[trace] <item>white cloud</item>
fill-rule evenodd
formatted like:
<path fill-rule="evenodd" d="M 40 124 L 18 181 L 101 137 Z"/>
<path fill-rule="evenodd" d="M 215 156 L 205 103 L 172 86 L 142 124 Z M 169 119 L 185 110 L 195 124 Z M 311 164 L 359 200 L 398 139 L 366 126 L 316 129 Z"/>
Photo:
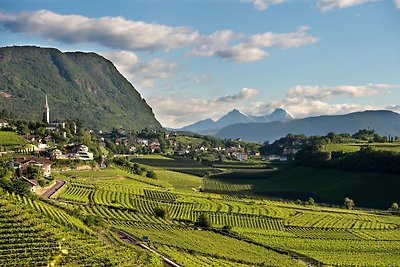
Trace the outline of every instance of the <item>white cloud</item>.
<path fill-rule="evenodd" d="M 135 53 L 127 51 L 121 50 L 123 51 L 113 52 L 101 52 L 102 55 L 106 58 L 113 62 L 121 73 L 125 73 L 128 74 L 131 67 L 139 62 L 139 58 L 138 57 Z"/>
<path fill-rule="evenodd" d="M 105 52 L 101 53 L 107 58 L 110 59 L 121 73 L 129 80 L 135 85 L 139 86 L 141 88 L 150 88 L 155 86 L 155 81 L 159 79 L 163 79 L 168 78 L 174 75 L 176 70 L 178 66 L 176 62 L 171 62 L 167 61 L 157 58 L 151 60 L 147 62 L 141 62 L 135 53 L 127 51 L 122 51 L 118 52 Z"/>
<path fill-rule="evenodd" d="M 176 127 L 180 127 L 185 126 L 199 120 L 211 117 L 218 117 L 228 111 L 232 106 L 228 105 L 222 105 L 214 100 L 199 99 L 191 98 L 182 98 L 182 95 L 168 96 L 155 95 L 147 98 L 146 100 L 152 108 L 157 118 L 162 124 L 163 126 Z M 179 99 L 179 105 L 177 105 L 177 99 Z"/>
<path fill-rule="evenodd" d="M 240 36 L 229 30 L 224 30 L 220 31 L 217 31 L 209 35 L 199 38 L 194 48 L 185 55 L 192 56 L 206 56 L 210 57 L 215 55 L 216 51 L 223 49 L 228 46 L 231 41 L 240 38 Z"/>
<path fill-rule="evenodd" d="M 243 44 L 239 44 L 234 46 L 223 49 L 215 52 L 215 55 L 223 59 L 233 60 L 234 61 L 240 63 L 255 61 L 260 60 L 268 56 L 268 53 L 261 49 L 250 45 Z"/>
<path fill-rule="evenodd" d="M 244 39 L 246 37 L 242 34 L 235 34 L 234 32 L 227 30 L 217 31 L 209 35 L 201 37 L 194 48 L 190 51 L 186 53 L 187 56 L 200 57 L 217 57 L 241 63 L 259 60 L 267 56 L 268 53 L 254 46 L 246 44 L 240 44 L 232 45 L 231 42 Z"/>
<path fill-rule="evenodd" d="M 0 13 L 0 24 L 6 29 L 15 32 L 24 33 L 32 35 L 38 35 L 44 38 L 55 40 L 71 44 L 86 42 L 91 42 L 115 49 L 152 51 L 158 49 L 163 49 L 167 50 L 191 44 L 200 37 L 198 32 L 185 27 L 172 27 L 160 24 L 129 20 L 119 16 L 115 17 L 88 18 L 80 15 L 62 15 L 46 10 L 14 14 Z"/>
<path fill-rule="evenodd" d="M 269 6 L 270 5 L 279 4 L 284 2 L 284 0 L 241 0 L 242 3 L 249 3 L 253 4 L 254 8 L 255 8 L 260 11 L 262 11 L 266 10 Z"/>
<path fill-rule="evenodd" d="M 263 48 L 274 46 L 285 48 L 292 48 L 314 43 L 318 40 L 308 33 L 309 27 L 305 26 L 301 27 L 295 32 L 281 33 L 266 32 L 252 36 L 247 36 L 242 33 L 236 33 L 230 30 L 222 30 L 203 36 L 196 31 L 187 27 L 173 27 L 161 24 L 130 20 L 120 16 L 114 17 L 89 18 L 81 15 L 62 15 L 46 10 L 13 14 L 0 12 L 0 27 L 11 32 L 22 33 L 68 44 L 87 43 L 93 43 L 116 50 L 135 51 L 142 51 L 169 50 L 186 46 L 192 49 L 186 53 L 187 56 L 202 57 L 216 57 L 241 63 L 260 60 L 268 56 L 268 52 L 264 51 Z M 282 0 L 264 0 L 260 2 L 277 3 Z"/>
<path fill-rule="evenodd" d="M 302 98 L 306 99 L 319 100 L 328 99 L 337 96 L 342 95 L 346 95 L 350 97 L 355 98 L 371 96 L 381 94 L 387 92 L 387 89 L 400 88 L 400 85 L 378 84 L 369 84 L 365 85 L 347 85 L 332 87 L 306 86 L 298 85 L 290 89 L 286 94 L 287 98 Z"/>
<path fill-rule="evenodd" d="M 253 35 L 250 39 L 250 43 L 255 46 L 264 47 L 278 46 L 284 48 L 293 48 L 315 43 L 316 43 L 318 39 L 306 32 L 310 29 L 309 26 L 301 26 L 297 31 L 293 32 L 277 34 L 278 33 L 266 32 L 267 33 Z"/>
<path fill-rule="evenodd" d="M 332 104 L 318 100 L 311 99 L 297 98 L 288 98 L 278 101 L 271 101 L 265 105 L 265 110 L 271 110 L 282 107 L 298 118 L 310 116 L 321 115 L 325 115 L 344 114 L 357 111 L 368 109 L 374 109 L 374 107 L 351 103 L 336 104 Z"/>
<path fill-rule="evenodd" d="M 236 102 L 241 100 L 245 100 L 253 97 L 256 96 L 260 95 L 261 92 L 259 90 L 250 88 L 242 88 L 238 94 L 225 96 L 217 99 L 216 101 L 219 102 L 230 102 L 228 103 Z"/>
<path fill-rule="evenodd" d="M 394 2 L 397 8 L 400 9 L 400 0 L 394 0 Z"/>
<path fill-rule="evenodd" d="M 379 1 L 381 0 L 317 0 L 317 7 L 322 10 L 325 11 L 326 11 L 337 8 L 341 9 L 346 8 L 348 8 L 357 5 Z M 398 1 L 400 0 L 396 0 Z"/>
<path fill-rule="evenodd" d="M 254 35 L 249 37 L 242 34 L 236 34 L 230 31 L 219 31 L 207 36 L 201 37 L 194 48 L 186 54 L 187 56 L 208 57 L 216 57 L 241 63 L 246 62 L 250 62 L 260 60 L 268 56 L 270 54 L 261 48 L 276 46 L 283 48 L 293 48 L 315 43 L 317 42 L 317 38 L 309 34 L 308 35 L 309 26 L 302 26 L 296 32 L 280 33 L 276 33 L 268 32 Z"/>
<path fill-rule="evenodd" d="M 391 110 L 396 112 L 400 112 L 400 105 L 388 105 L 390 106 L 386 106 L 385 109 Z"/>

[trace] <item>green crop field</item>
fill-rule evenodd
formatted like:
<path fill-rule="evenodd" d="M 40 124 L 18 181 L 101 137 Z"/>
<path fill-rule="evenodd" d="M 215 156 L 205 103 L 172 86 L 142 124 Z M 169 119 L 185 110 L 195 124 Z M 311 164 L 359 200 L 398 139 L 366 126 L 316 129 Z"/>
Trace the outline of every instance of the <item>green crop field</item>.
<path fill-rule="evenodd" d="M 102 218 L 108 227 L 114 227 L 125 231 L 139 239 L 146 235 L 150 240 L 149 245 L 182 266 L 264 266 L 302 266 L 306 263 L 313 266 L 400 266 L 400 217 L 396 216 L 376 214 L 372 212 L 313 206 L 298 205 L 292 202 L 275 201 L 261 197 L 261 193 L 278 191 L 287 188 L 291 190 L 306 188 L 328 195 L 326 188 L 332 185 L 328 178 L 337 177 L 337 188 L 344 185 L 349 189 L 351 184 L 345 182 L 350 174 L 337 171 L 317 173 L 314 169 L 305 168 L 285 169 L 283 173 L 275 170 L 264 170 L 257 166 L 253 171 L 244 163 L 245 168 L 226 168 L 228 176 L 216 175 L 211 178 L 202 178 L 169 170 L 165 165 L 166 159 L 150 157 L 146 165 L 157 172 L 157 180 L 136 175 L 118 167 L 114 167 L 103 170 L 79 171 L 64 172 L 63 177 L 69 181 L 66 188 L 58 195 L 58 199 L 70 208 L 84 214 Z M 213 228 L 209 230 L 199 230 L 193 225 L 202 213 L 207 217 Z M 72 219 L 68 226 L 83 232 L 88 232 L 77 222 Z M 154 212 L 158 207 L 166 211 L 165 218 L 157 217 Z M 359 174 L 372 182 L 375 178 L 366 174 Z M 296 179 L 299 175 L 310 178 L 310 180 Z M 230 232 L 225 232 L 220 229 L 228 225 Z M 235 172 L 239 172 L 239 177 L 231 178 Z M 262 192 L 261 186 L 269 189 Z"/>
<path fill-rule="evenodd" d="M 180 157 L 174 157 L 172 156 L 168 157 L 156 155 L 145 155 L 147 156 L 131 157 L 130 156 L 129 161 L 152 167 L 152 169 L 157 168 L 163 168 L 172 171 L 184 173 L 193 175 L 201 177 L 206 175 L 208 173 L 217 173 L 221 172 L 217 169 L 206 166 L 194 160 L 184 158 Z"/>
<path fill-rule="evenodd" d="M 214 175 L 209 178 L 204 179 L 203 183 L 205 192 L 220 193 L 229 193 L 229 191 L 245 190 L 244 194 L 266 196 L 289 199 L 299 199 L 306 200 L 311 197 L 320 202 L 342 205 L 344 197 L 351 197 L 356 201 L 356 205 L 363 207 L 373 207 L 386 209 L 394 202 L 399 202 L 400 176 L 396 175 L 376 173 L 365 173 L 313 168 L 296 167 L 274 171 L 255 172 L 243 171 L 230 172 Z M 380 194 L 376 194 L 376 189 L 379 189 Z M 361 186 L 364 190 L 359 190 Z"/>
<path fill-rule="evenodd" d="M 27 143 L 27 142 L 16 133 L 14 132 L 0 131 L 0 145 L 3 146 L 21 146 Z"/>
<path fill-rule="evenodd" d="M 186 145 L 190 145 L 194 147 L 197 147 L 201 145 L 204 141 L 204 139 L 200 138 L 185 136 L 178 136 L 176 141 L 182 144 Z"/>
<path fill-rule="evenodd" d="M 382 150 L 387 151 L 400 152 L 400 143 L 398 142 L 396 143 L 344 143 L 334 143 L 325 145 L 324 150 L 327 151 L 333 152 L 334 151 L 339 151 L 347 153 L 356 152 L 360 150 L 360 148 L 365 147 L 370 147 L 375 150 Z"/>

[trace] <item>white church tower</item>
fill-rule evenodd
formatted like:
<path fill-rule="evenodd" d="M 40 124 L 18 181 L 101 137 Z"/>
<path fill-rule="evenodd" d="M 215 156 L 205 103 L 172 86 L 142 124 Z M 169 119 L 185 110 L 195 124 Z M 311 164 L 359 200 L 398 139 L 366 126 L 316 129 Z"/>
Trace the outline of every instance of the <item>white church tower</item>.
<path fill-rule="evenodd" d="M 43 122 L 47 124 L 51 123 L 50 122 L 49 115 L 49 108 L 47 96 L 46 94 L 45 99 L 45 104 L 43 114 Z"/>

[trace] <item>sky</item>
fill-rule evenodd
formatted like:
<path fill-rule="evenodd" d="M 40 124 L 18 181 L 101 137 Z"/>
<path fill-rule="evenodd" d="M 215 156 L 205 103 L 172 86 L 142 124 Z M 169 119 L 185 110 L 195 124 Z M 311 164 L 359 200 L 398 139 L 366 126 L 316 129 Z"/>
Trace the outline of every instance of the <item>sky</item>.
<path fill-rule="evenodd" d="M 164 127 L 181 127 L 206 118 L 217 119 L 234 108 L 250 115 L 264 115 L 270 113 L 276 108 L 284 108 L 297 118 L 328 114 L 342 114 L 370 109 L 388 109 L 400 113 L 400 0 L 125 0 L 109 1 L 87 0 L 0 0 L 0 46 L 29 45 L 57 48 L 62 51 L 80 51 L 95 52 L 112 61 L 117 68 L 133 85 L 152 108 L 157 118 Z"/>

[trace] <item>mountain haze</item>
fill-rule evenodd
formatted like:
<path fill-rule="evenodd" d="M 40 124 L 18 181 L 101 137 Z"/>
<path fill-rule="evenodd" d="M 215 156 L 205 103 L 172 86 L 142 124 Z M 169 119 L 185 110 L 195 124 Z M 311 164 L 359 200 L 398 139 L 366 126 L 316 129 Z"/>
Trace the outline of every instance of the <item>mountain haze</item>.
<path fill-rule="evenodd" d="M 341 133 L 354 133 L 361 129 L 373 129 L 378 133 L 383 135 L 400 136 L 400 114 L 391 111 L 383 110 L 371 111 L 357 112 L 344 115 L 337 115 L 312 117 L 287 121 L 278 121 L 266 123 L 258 123 L 236 124 L 225 127 L 218 132 L 216 136 L 222 138 L 242 138 L 243 140 L 259 142 L 269 141 L 273 141 L 287 135 L 289 133 L 295 134 L 316 135 L 325 135 L 330 132 Z"/>
<path fill-rule="evenodd" d="M 45 97 L 47 93 L 50 109 L 50 120 L 60 119 L 64 120 L 69 119 L 82 122 L 87 128 L 107 130 L 118 127 L 134 130 L 139 130 L 145 128 L 157 129 L 161 127 L 160 123 L 156 120 L 151 108 L 135 89 L 118 71 L 110 61 L 95 53 L 71 52 L 64 53 L 56 49 L 26 46 L 22 47 L 8 47 L 0 48 L 0 108 L 11 111 L 16 118 L 30 120 L 41 120 Z"/>
<path fill-rule="evenodd" d="M 255 116 L 247 115 L 242 113 L 238 110 L 234 109 L 216 121 L 209 119 L 203 120 L 190 125 L 184 127 L 179 130 L 193 132 L 201 134 L 215 134 L 221 129 L 227 126 L 236 124 L 245 123 L 260 122 L 281 121 L 285 121 L 292 120 L 294 117 L 285 110 L 280 108 L 271 113 L 267 115 L 261 116 Z"/>

